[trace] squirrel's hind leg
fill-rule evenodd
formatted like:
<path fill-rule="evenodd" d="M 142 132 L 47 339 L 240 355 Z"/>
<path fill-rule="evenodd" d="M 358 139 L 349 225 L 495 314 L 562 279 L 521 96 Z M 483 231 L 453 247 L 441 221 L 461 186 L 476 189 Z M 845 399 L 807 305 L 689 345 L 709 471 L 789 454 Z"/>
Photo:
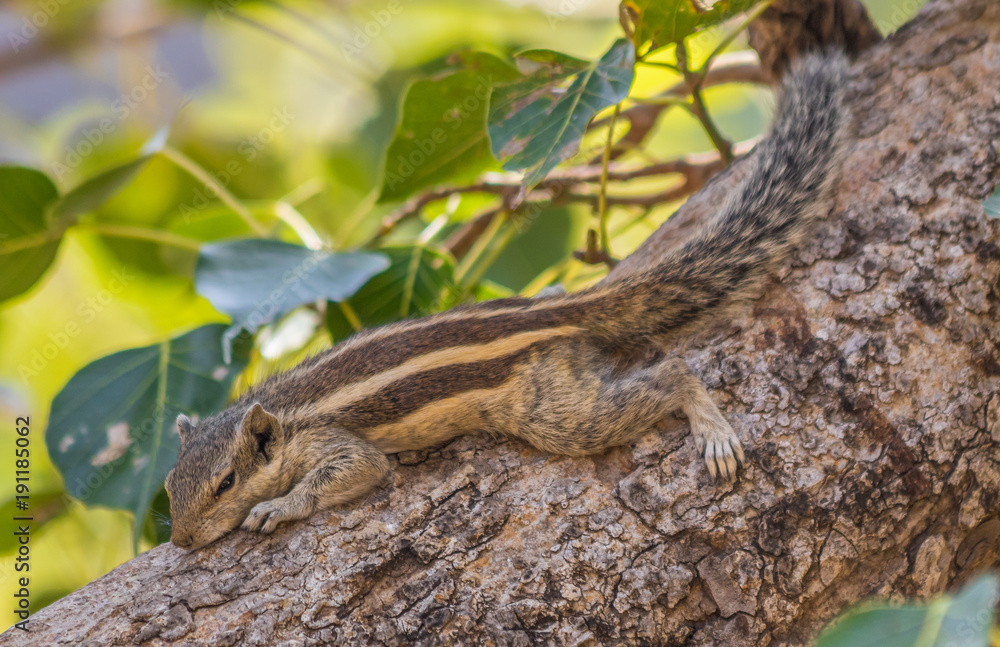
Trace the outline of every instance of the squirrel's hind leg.
<path fill-rule="evenodd" d="M 680 410 L 688 417 L 695 442 L 713 478 L 720 476 L 731 479 L 745 459 L 740 440 L 711 398 L 704 385 L 680 359 L 664 359 L 650 366 L 619 373 L 605 368 L 597 350 L 581 344 L 553 350 L 530 368 L 524 384 L 532 385 L 520 399 L 528 407 L 514 416 L 510 428 L 511 433 L 546 451 L 571 455 L 586 455 L 629 442 L 658 426 L 668 414 Z"/>

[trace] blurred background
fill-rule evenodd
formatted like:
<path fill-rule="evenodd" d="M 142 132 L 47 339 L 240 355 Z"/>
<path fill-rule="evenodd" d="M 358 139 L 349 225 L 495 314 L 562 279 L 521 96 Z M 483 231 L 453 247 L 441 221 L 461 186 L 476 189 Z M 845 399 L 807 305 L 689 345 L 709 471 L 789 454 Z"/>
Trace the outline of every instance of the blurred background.
<path fill-rule="evenodd" d="M 457 0 L 330 0 L 313 2 L 226 0 L 6 0 L 0 10 L 0 163 L 28 166 L 45 172 L 64 191 L 108 168 L 135 158 L 144 144 L 169 130 L 169 141 L 262 218 L 279 200 L 292 205 L 337 249 L 353 249 L 373 236 L 384 216 L 400 205 L 376 203 L 386 147 L 392 140 L 404 91 L 411 82 L 443 70 L 451 53 L 469 47 L 505 54 L 539 46 L 590 59 L 601 55 L 621 32 L 614 0 L 477 1 Z M 193 290 L 189 256 L 134 238 L 99 237 L 84 230 L 68 233 L 51 268 L 28 292 L 0 304 L 0 417 L 0 448 L 13 448 L 15 416 L 30 415 L 32 435 L 31 494 L 35 517 L 31 564 L 33 612 L 134 556 L 130 513 L 86 506 L 66 496 L 61 475 L 45 455 L 43 436 L 52 399 L 73 375 L 90 362 L 118 350 L 151 344 L 198 326 L 228 320 Z M 155 226 L 199 241 L 240 234 L 240 220 L 196 179 L 170 162 L 154 157 L 122 191 L 88 217 L 119 226 Z M 555 278 L 572 289 L 599 279 L 603 269 L 573 261 L 572 252 L 583 248 L 593 213 L 583 205 L 549 209 L 513 234 L 484 270 L 478 298 L 534 290 Z M 770 91 L 754 86 L 729 85 L 710 89 L 706 98 L 721 131 L 734 142 L 762 133 L 770 114 Z M 675 110 L 663 119 L 644 150 L 656 159 L 711 150 L 711 143 L 689 114 Z M 0 599 L 9 600 L 14 590 L 13 478 L 0 478 Z M 670 204 L 635 217 L 623 212 L 611 220 L 615 256 L 627 255 L 677 207 Z M 920 9 L 922 0 L 864 0 L 881 32 L 889 33 Z M 395 231 L 388 240 L 413 241 L 440 211 L 475 213 L 483 199 L 472 196 L 431 207 L 423 218 Z M 662 89 L 663 73 L 648 69 L 637 76 L 636 88 Z M 692 41 L 692 49 L 714 47 L 721 33 L 712 29 Z M 9 604 L 0 604 L 0 629 L 16 621 Z M 145 533 L 138 547 L 145 551 L 157 542 L 157 533 Z M 13 472 L 13 452 L 3 449 L 4 475 Z M 747 47 L 740 38 L 731 48 Z"/>

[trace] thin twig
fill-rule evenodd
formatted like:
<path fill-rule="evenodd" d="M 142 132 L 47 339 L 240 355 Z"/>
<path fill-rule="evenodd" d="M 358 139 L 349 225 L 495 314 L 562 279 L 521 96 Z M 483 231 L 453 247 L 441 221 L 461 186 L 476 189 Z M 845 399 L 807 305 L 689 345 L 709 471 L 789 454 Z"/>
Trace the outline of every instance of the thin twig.
<path fill-rule="evenodd" d="M 720 56 L 721 52 L 733 42 L 738 35 L 745 32 L 751 23 L 757 18 L 772 4 L 773 0 L 763 0 L 749 11 L 739 25 L 728 33 L 717 45 L 709 55 L 701 67 L 696 72 L 704 78 L 706 69 L 711 65 L 713 60 Z"/>
<path fill-rule="evenodd" d="M 498 207 L 486 211 L 465 223 L 446 239 L 444 246 L 457 260 L 463 259 L 475 242 L 489 226 L 492 221 L 503 209 Z"/>
<path fill-rule="evenodd" d="M 598 207 L 597 205 L 600 239 L 600 246 L 603 253 L 608 259 L 612 259 L 608 232 L 607 189 L 609 170 L 609 164 L 611 151 L 614 141 L 614 130 L 616 119 L 620 113 L 621 103 L 617 103 L 615 107 L 608 126 L 608 133 L 602 159 Z"/>
<path fill-rule="evenodd" d="M 502 198 L 505 208 L 521 188 L 520 180 L 516 175 L 490 174 L 487 178 L 469 185 L 436 187 L 410 200 L 397 210 L 385 217 L 380 228 L 366 245 L 371 246 L 393 231 L 403 222 L 416 217 L 429 205 L 457 194 L 476 193 L 494 194 Z M 700 187 L 708 177 L 725 166 L 716 152 L 691 155 L 681 159 L 665 161 L 634 168 L 619 167 L 609 164 L 607 175 L 608 181 L 623 182 L 641 178 L 673 174 L 685 175 L 688 183 Z M 599 165 L 589 165 L 569 169 L 551 175 L 539 183 L 525 200 L 531 203 L 558 201 L 559 195 L 580 184 L 592 184 L 600 182 L 603 168 Z M 740 155 L 752 148 L 756 140 L 748 140 L 733 147 Z"/>
<path fill-rule="evenodd" d="M 628 108 L 622 111 L 620 117 L 630 122 L 628 132 L 618 141 L 611 155 L 612 160 L 616 159 L 626 152 L 639 147 L 655 126 L 663 111 L 676 104 L 670 100 L 688 97 L 692 89 L 688 80 L 683 80 L 649 99 L 653 101 L 662 100 L 666 103 L 642 103 Z M 766 84 L 767 80 L 753 51 L 741 51 L 719 55 L 711 62 L 701 82 L 702 89 L 728 83 L 741 83 Z M 608 118 L 602 118 L 591 123 L 588 129 L 592 130 L 606 126 Z M 591 164 L 598 164 L 600 157 L 591 160 Z"/>
<path fill-rule="evenodd" d="M 676 43 L 676 55 L 679 66 L 690 89 L 692 100 L 690 108 L 691 112 L 701 123 L 716 149 L 720 152 L 723 160 L 727 165 L 733 161 L 732 143 L 723 136 L 708 113 L 702 93 L 702 89 L 705 76 L 700 73 L 692 71 L 689 66 L 687 46 L 683 40 Z"/>
<path fill-rule="evenodd" d="M 208 189 L 215 193 L 217 197 L 244 220 L 244 221 L 257 236 L 267 236 L 268 228 L 259 222 L 243 204 L 224 186 L 202 167 L 178 150 L 170 146 L 165 146 L 158 152 L 203 184 Z"/>

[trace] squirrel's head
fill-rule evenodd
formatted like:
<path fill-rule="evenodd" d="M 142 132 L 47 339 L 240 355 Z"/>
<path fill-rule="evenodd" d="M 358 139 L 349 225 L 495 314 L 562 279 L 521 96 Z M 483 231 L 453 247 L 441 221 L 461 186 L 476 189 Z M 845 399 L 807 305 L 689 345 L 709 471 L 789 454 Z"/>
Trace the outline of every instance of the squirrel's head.
<path fill-rule="evenodd" d="M 196 549 L 208 544 L 239 526 L 256 504 L 280 495 L 283 484 L 289 480 L 280 473 L 285 439 L 282 427 L 277 418 L 257 403 L 248 406 L 239 403 L 195 426 L 184 414 L 177 417 L 177 427 L 182 443 L 176 465 L 167 476 L 166 489 L 169 495 L 172 524 L 171 543 L 185 549 Z"/>

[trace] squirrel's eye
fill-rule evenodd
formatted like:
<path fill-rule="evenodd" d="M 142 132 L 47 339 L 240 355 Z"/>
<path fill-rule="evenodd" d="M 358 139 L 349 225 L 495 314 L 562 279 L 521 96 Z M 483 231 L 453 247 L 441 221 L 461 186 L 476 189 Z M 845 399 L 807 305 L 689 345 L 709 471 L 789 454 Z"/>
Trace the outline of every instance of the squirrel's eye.
<path fill-rule="evenodd" d="M 217 497 L 232 487 L 234 479 L 234 473 L 230 472 L 223 480 L 220 484 L 217 490 L 216 495 Z"/>

